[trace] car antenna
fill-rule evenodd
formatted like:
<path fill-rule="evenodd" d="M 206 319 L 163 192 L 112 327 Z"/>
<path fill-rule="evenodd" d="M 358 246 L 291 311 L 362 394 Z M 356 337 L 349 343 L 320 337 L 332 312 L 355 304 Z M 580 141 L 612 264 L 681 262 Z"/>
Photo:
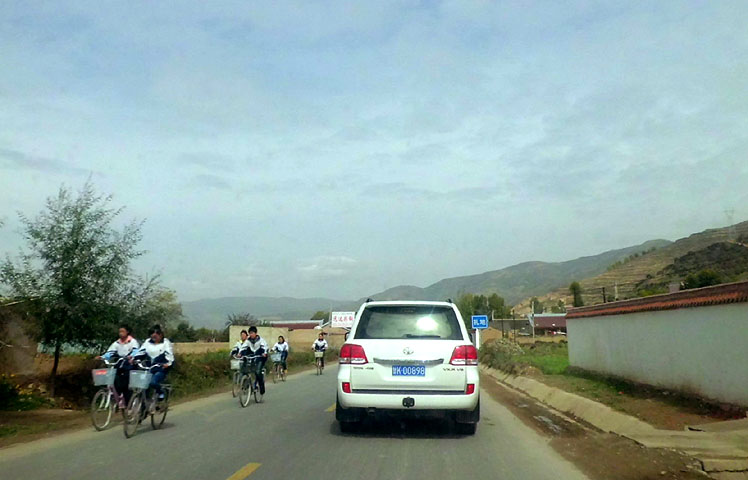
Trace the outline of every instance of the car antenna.
<path fill-rule="evenodd" d="M 453 302 L 451 298 L 449 298 L 447 299 L 447 303 L 448 303 L 452 304 Z"/>

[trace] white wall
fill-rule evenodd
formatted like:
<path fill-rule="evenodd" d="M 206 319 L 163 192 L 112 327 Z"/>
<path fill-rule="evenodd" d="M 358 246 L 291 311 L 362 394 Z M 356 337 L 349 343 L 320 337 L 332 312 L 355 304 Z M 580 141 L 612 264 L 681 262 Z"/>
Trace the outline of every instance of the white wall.
<path fill-rule="evenodd" d="M 732 304 L 594 317 L 567 319 L 570 362 L 572 366 L 614 375 L 649 384 L 693 393 L 720 401 L 748 406 L 748 303 Z"/>

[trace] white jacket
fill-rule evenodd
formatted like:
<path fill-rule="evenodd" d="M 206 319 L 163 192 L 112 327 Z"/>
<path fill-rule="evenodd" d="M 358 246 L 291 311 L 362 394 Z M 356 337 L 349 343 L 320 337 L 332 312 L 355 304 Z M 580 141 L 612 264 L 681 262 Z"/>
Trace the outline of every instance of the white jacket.
<path fill-rule="evenodd" d="M 263 355 L 268 353 L 268 344 L 263 338 L 258 336 L 253 344 L 250 338 L 247 341 L 250 354 L 255 355 Z"/>
<path fill-rule="evenodd" d="M 126 340 L 123 342 L 119 339 L 110 345 L 107 351 L 101 356 L 108 360 L 115 355 L 121 358 L 126 357 L 139 349 L 140 345 L 138 341 L 131 336 L 128 336 Z"/>
<path fill-rule="evenodd" d="M 238 340 L 231 351 L 232 356 L 233 355 L 239 354 L 243 355 L 246 355 L 249 350 L 249 341 L 248 339 L 244 341 Z"/>
<path fill-rule="evenodd" d="M 328 342 L 324 339 L 320 341 L 318 338 L 313 344 L 312 347 L 313 347 L 315 351 L 322 351 L 326 350 L 328 346 Z"/>
<path fill-rule="evenodd" d="M 277 342 L 273 347 L 273 351 L 282 352 L 287 352 L 289 351 L 289 347 L 288 342 L 281 343 Z"/>
<path fill-rule="evenodd" d="M 174 357 L 172 344 L 169 339 L 164 338 L 162 342 L 157 344 L 150 339 L 144 342 L 140 349 L 135 356 L 147 356 L 150 360 L 152 364 L 163 364 L 172 365 L 174 361 Z"/>

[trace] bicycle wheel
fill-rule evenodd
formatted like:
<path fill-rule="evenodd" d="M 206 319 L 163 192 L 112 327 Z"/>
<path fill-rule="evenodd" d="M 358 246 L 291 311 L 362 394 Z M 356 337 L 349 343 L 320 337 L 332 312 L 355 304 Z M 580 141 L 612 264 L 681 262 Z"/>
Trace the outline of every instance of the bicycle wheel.
<path fill-rule="evenodd" d="M 98 431 L 104 430 L 109 424 L 111 420 L 114 408 L 114 401 L 108 388 L 102 388 L 96 392 L 91 403 L 91 418 L 94 428 Z"/>
<path fill-rule="evenodd" d="M 242 407 L 247 407 L 250 401 L 250 397 L 253 389 L 252 385 L 252 381 L 249 375 L 242 375 L 240 382 L 239 402 Z"/>
<path fill-rule="evenodd" d="M 318 359 L 316 361 L 317 374 L 318 376 L 321 375 L 322 372 L 321 361 L 322 360 Z"/>
<path fill-rule="evenodd" d="M 169 404 L 170 390 L 164 387 L 163 392 L 166 397 L 162 400 L 156 400 L 156 411 L 151 416 L 151 424 L 153 429 L 159 429 L 163 424 L 165 420 L 168 410 Z"/>
<path fill-rule="evenodd" d="M 257 379 L 257 375 L 254 371 L 252 374 L 251 372 L 251 382 L 252 388 L 251 395 L 253 398 L 255 403 L 259 403 L 259 387 Z"/>
<path fill-rule="evenodd" d="M 125 410 L 123 411 L 124 421 L 123 425 L 124 429 L 124 433 L 127 438 L 131 438 L 136 432 L 138 426 L 142 419 L 143 400 L 143 395 L 141 391 L 134 392 Z"/>
<path fill-rule="evenodd" d="M 236 397 L 239 391 L 240 373 L 237 371 L 235 371 L 233 376 L 232 391 L 232 397 Z"/>
<path fill-rule="evenodd" d="M 273 378 L 273 383 L 277 383 L 280 377 L 280 371 L 279 364 L 276 363 L 274 367 Z"/>

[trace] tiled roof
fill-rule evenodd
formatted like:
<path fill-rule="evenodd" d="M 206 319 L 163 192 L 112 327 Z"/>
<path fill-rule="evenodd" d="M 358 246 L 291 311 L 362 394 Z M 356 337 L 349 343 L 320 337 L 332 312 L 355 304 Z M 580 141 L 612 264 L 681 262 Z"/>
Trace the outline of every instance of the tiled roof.
<path fill-rule="evenodd" d="M 534 314 L 534 320 L 536 328 L 566 328 L 566 315 L 562 314 Z"/>
<path fill-rule="evenodd" d="M 277 328 L 300 329 L 313 329 L 320 324 L 317 322 L 273 322 L 270 326 Z"/>
<path fill-rule="evenodd" d="M 601 304 L 592 306 L 572 308 L 567 312 L 567 319 L 626 314 L 639 312 L 677 309 L 744 302 L 748 302 L 748 281 L 740 282 L 687 290 L 674 293 Z"/>

